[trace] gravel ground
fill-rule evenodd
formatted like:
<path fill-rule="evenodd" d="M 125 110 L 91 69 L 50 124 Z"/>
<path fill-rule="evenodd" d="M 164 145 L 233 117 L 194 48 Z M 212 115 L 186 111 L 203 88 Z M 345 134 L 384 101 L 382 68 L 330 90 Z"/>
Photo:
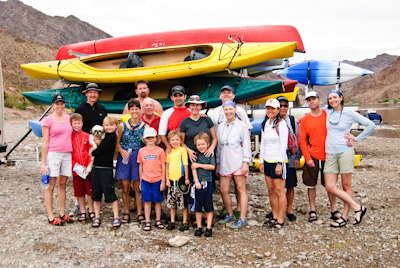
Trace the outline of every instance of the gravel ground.
<path fill-rule="evenodd" d="M 150 233 L 144 232 L 138 223 L 132 222 L 116 230 L 111 227 L 112 219 L 111 206 L 102 205 L 102 215 L 103 223 L 99 229 L 92 228 L 90 224 L 75 223 L 60 227 L 55 227 L 48 224 L 44 202 L 43 191 L 40 186 L 40 165 L 34 161 L 19 161 L 13 166 L 0 165 L 0 214 L 4 216 L 0 217 L 0 266 L 5 267 L 118 267 L 280 267 L 400 267 L 399 247 L 400 221 L 399 207 L 400 207 L 399 161 L 400 139 L 370 137 L 356 145 L 356 152 L 363 155 L 363 159 L 353 175 L 353 183 L 356 201 L 367 207 L 368 211 L 361 225 L 355 227 L 350 224 L 340 229 L 329 228 L 329 206 L 325 190 L 319 185 L 317 189 L 317 211 L 320 219 L 312 224 L 307 221 L 308 206 L 307 190 L 299 180 L 294 203 L 294 212 L 298 221 L 292 222 L 287 221 L 284 230 L 272 232 L 261 226 L 269 206 L 266 186 L 262 175 L 256 171 L 248 178 L 249 208 L 249 225 L 237 232 L 216 223 L 212 238 L 194 238 L 192 229 L 183 233 L 176 230 L 170 231 L 153 229 Z M 6 109 L 5 140 L 11 148 L 28 129 L 27 119 L 39 118 L 37 112 L 24 112 Z M 40 139 L 31 134 L 8 159 L 36 157 L 35 148 L 42 143 Z M 170 247 L 168 240 L 178 235 L 189 236 L 190 241 L 182 247 Z M 67 209 L 73 209 L 73 192 L 71 179 L 67 186 Z M 215 194 L 215 203 L 219 209 L 222 203 L 219 194 Z M 55 214 L 58 214 L 57 192 L 55 191 Z M 121 197 L 121 187 L 117 181 L 117 195 Z M 342 202 L 339 201 L 339 210 L 343 208 Z M 354 213 L 350 213 L 350 221 L 354 217 Z M 399 130 L 400 126 L 389 126 Z M 297 171 L 300 179 L 302 171 Z"/>

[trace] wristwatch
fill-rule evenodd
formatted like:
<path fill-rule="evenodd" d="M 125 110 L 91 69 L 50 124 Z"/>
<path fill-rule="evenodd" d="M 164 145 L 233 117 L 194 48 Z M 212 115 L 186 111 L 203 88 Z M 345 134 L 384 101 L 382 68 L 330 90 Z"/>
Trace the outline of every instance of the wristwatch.
<path fill-rule="evenodd" d="M 284 163 L 281 162 L 276 163 L 282 165 Z"/>

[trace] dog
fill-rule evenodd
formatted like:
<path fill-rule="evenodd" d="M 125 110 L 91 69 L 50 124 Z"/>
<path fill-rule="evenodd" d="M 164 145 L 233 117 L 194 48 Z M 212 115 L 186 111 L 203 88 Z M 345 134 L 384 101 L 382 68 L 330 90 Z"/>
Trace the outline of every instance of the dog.
<path fill-rule="evenodd" d="M 89 141 L 89 142 L 92 146 L 90 152 L 94 151 L 98 146 L 96 143 L 96 141 L 100 141 L 101 142 L 105 137 L 105 132 L 103 127 L 99 125 L 94 125 L 90 132 Z M 94 157 L 92 157 L 92 160 L 88 166 L 86 170 L 86 174 L 87 173 L 91 172 L 93 165 Z"/>

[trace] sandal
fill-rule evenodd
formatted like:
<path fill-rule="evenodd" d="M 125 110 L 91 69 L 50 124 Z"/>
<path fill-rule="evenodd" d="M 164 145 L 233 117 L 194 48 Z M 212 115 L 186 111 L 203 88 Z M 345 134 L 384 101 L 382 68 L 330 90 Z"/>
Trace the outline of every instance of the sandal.
<path fill-rule="evenodd" d="M 164 225 L 162 224 L 161 220 L 156 220 L 155 225 L 158 229 L 164 229 Z"/>
<path fill-rule="evenodd" d="M 276 222 L 275 224 L 271 226 L 269 230 L 273 231 L 282 229 L 283 228 L 285 224 L 284 222 L 282 223 L 280 223 L 276 221 Z"/>
<path fill-rule="evenodd" d="M 308 221 L 311 222 L 318 220 L 318 217 L 316 211 L 309 211 L 308 215 L 309 213 Z M 312 215 L 313 214 L 315 215 Z"/>
<path fill-rule="evenodd" d="M 62 226 L 66 223 L 65 222 L 57 218 L 53 218 L 53 219 L 52 221 L 48 220 L 49 224 L 56 226 Z"/>
<path fill-rule="evenodd" d="M 141 214 L 137 216 L 137 218 L 138 222 L 142 224 L 145 223 L 145 218 L 144 214 Z"/>
<path fill-rule="evenodd" d="M 348 220 L 346 220 L 341 216 L 339 219 L 331 223 L 330 226 L 335 228 L 339 228 L 343 227 L 347 224 Z M 333 225 L 335 223 L 338 225 Z M 339 221 L 340 220 L 342 221 Z"/>
<path fill-rule="evenodd" d="M 89 212 L 89 218 L 93 221 L 95 218 L 95 212 Z"/>
<path fill-rule="evenodd" d="M 151 223 L 149 222 L 144 222 L 143 230 L 146 231 L 151 231 Z"/>
<path fill-rule="evenodd" d="M 92 227 L 96 228 L 100 227 L 101 223 L 101 219 L 99 217 L 95 217 L 92 223 Z"/>
<path fill-rule="evenodd" d="M 360 206 L 360 210 L 355 211 L 355 214 L 360 213 L 361 213 L 360 218 L 358 221 L 356 217 L 355 220 L 355 222 L 354 220 L 353 225 L 357 225 L 361 223 L 363 216 L 366 214 L 367 208 L 366 208 L 362 206 Z"/>
<path fill-rule="evenodd" d="M 113 221 L 112 227 L 117 228 L 119 228 L 121 226 L 121 222 L 120 218 L 114 218 Z"/>
<path fill-rule="evenodd" d="M 79 219 L 78 217 L 78 221 L 82 222 L 86 222 L 87 221 L 87 217 L 86 213 L 81 213 Z"/>
<path fill-rule="evenodd" d="M 62 216 L 60 215 L 61 220 L 65 221 L 67 223 L 74 223 L 74 220 L 70 217 L 67 215 Z"/>
<path fill-rule="evenodd" d="M 130 214 L 128 213 L 123 213 L 122 223 L 126 224 L 124 223 L 130 223 Z M 127 215 L 127 219 L 126 217 Z"/>
<path fill-rule="evenodd" d="M 275 225 L 275 224 L 277 220 L 273 218 L 270 218 L 268 219 L 264 222 L 263 227 L 268 227 L 268 228 L 274 225 Z"/>
<path fill-rule="evenodd" d="M 329 218 L 335 221 L 339 220 L 342 216 L 340 212 L 336 210 L 337 211 L 331 212 L 331 217 Z M 340 214 L 339 218 L 338 216 L 337 218 L 336 214 Z"/>

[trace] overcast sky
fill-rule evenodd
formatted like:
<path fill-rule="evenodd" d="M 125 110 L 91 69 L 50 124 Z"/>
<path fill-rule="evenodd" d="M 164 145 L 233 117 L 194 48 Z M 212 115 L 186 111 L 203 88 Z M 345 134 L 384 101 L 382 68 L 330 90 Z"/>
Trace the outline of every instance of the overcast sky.
<path fill-rule="evenodd" d="M 66 16 L 73 15 L 114 36 L 121 36 L 174 30 L 234 26 L 259 25 L 291 25 L 297 28 L 302 38 L 307 54 L 295 53 L 295 57 L 290 60 L 291 63 L 307 60 L 346 60 L 360 61 L 384 53 L 395 55 L 400 55 L 400 1 L 396 0 L 336 0 L 332 1 L 316 0 L 291 1 L 285 0 L 248 0 L 244 1 L 234 0 L 140 0 L 47 0 L 20 0 L 26 4 L 48 15 Z"/>

